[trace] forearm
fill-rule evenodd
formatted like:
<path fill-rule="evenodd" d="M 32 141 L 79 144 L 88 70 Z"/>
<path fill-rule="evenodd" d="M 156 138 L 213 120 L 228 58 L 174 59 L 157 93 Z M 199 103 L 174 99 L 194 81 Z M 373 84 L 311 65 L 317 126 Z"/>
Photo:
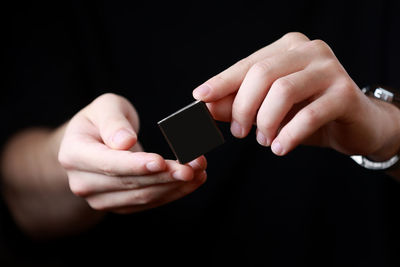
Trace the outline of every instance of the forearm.
<path fill-rule="evenodd" d="M 41 238 L 47 238 L 76 232 L 85 228 L 99 220 L 104 214 L 92 210 L 84 200 L 72 194 L 69 188 L 66 173 L 58 162 L 57 157 L 59 148 L 65 129 L 65 125 L 54 131 L 46 129 L 29 129 L 17 135 L 9 141 L 3 152 L 2 161 L 2 192 L 12 215 L 19 226 L 30 235 Z"/>

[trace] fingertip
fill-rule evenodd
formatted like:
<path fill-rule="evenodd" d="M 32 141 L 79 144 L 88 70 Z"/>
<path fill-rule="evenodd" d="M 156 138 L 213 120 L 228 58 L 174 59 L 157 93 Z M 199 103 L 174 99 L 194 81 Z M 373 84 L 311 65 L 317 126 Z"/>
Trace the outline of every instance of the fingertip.
<path fill-rule="evenodd" d="M 136 133 L 132 130 L 124 128 L 115 132 L 112 137 L 111 140 L 110 144 L 108 144 L 111 148 L 121 150 L 126 150 L 130 148 L 135 145 L 137 141 L 137 137 Z"/>
<path fill-rule="evenodd" d="M 194 170 L 202 169 L 201 168 L 201 166 L 197 159 L 196 159 L 186 164 L 189 166 Z"/>
<path fill-rule="evenodd" d="M 232 120 L 230 129 L 233 136 L 237 138 L 244 138 L 245 136 L 245 129 L 237 122 L 238 121 Z"/>
<path fill-rule="evenodd" d="M 150 154 L 151 157 L 146 164 L 146 169 L 151 172 L 160 172 L 165 170 L 167 166 L 165 161 L 160 155 L 156 154 Z"/>
<path fill-rule="evenodd" d="M 171 176 L 175 179 L 181 181 L 189 181 L 193 180 L 194 176 L 194 172 L 193 171 L 190 167 L 184 165 L 180 165 L 183 166 L 179 168 L 171 173 Z"/>
<path fill-rule="evenodd" d="M 193 90 L 192 94 L 195 99 L 205 101 L 207 97 L 210 93 L 211 91 L 211 87 L 206 83 L 204 83 L 202 84 Z"/>
<path fill-rule="evenodd" d="M 207 161 L 205 157 L 204 156 L 201 156 L 186 164 L 188 165 L 195 171 L 202 170 L 206 168 L 207 166 Z"/>
<path fill-rule="evenodd" d="M 146 163 L 146 167 L 149 172 L 159 172 L 163 170 L 163 168 L 160 163 L 161 162 L 153 161 L 148 161 L 150 162 Z"/>
<path fill-rule="evenodd" d="M 285 155 L 284 154 L 284 150 L 281 144 L 282 143 L 278 141 L 280 140 L 275 139 L 272 143 L 271 145 L 271 149 L 273 152 L 275 154 L 279 156 Z"/>
<path fill-rule="evenodd" d="M 258 143 L 262 146 L 269 146 L 269 142 L 267 138 L 265 136 L 261 131 L 257 129 L 256 132 L 256 139 Z"/>

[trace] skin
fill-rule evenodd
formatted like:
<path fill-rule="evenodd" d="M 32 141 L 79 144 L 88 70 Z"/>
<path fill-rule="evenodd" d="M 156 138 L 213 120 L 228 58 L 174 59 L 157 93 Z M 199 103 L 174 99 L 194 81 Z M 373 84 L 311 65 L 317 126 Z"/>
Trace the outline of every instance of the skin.
<path fill-rule="evenodd" d="M 373 160 L 380 161 L 386 160 L 400 151 L 400 110 L 391 104 L 365 96 L 347 73 L 327 44 L 320 40 L 310 40 L 303 34 L 294 32 L 285 35 L 275 42 L 257 51 L 205 82 L 193 91 L 193 97 L 206 102 L 214 118 L 218 120 L 231 122 L 231 132 L 237 139 L 247 136 L 252 126 L 257 126 L 256 139 L 261 146 L 271 146 L 273 153 L 280 156 L 285 155 L 297 146 L 301 144 L 329 147 L 347 155 L 365 155 Z M 391 172 L 392 176 L 399 177 L 399 172 Z"/>
<path fill-rule="evenodd" d="M 7 143 L 1 158 L 2 192 L 15 221 L 25 232 L 36 238 L 47 238 L 79 232 L 99 221 L 107 211 L 119 213 L 132 213 L 156 207 L 185 196 L 199 187 L 206 179 L 206 159 L 201 157 L 186 165 L 181 165 L 174 161 L 163 159 L 160 155 L 144 152 L 137 140 L 139 121 L 137 112 L 127 100 L 117 95 L 107 94 L 101 96 L 78 113 L 67 123 L 54 130 L 40 128 L 27 130 L 15 136 Z M 257 141 L 264 146 L 269 146 L 276 155 L 285 155 L 297 146 L 303 144 L 329 147 L 348 155 L 357 154 L 366 155 L 373 160 L 382 161 L 394 156 L 400 149 L 400 111 L 393 105 L 365 96 L 349 76 L 327 44 L 320 40 L 311 41 L 302 33 L 290 33 L 273 43 L 257 51 L 204 83 L 194 90 L 193 96 L 206 102 L 215 119 L 230 122 L 232 134 L 240 139 L 246 137 L 254 124 L 257 128 Z M 400 177 L 400 170 L 389 173 L 395 177 Z"/>
<path fill-rule="evenodd" d="M 1 159 L 2 167 L 2 193 L 17 224 L 28 234 L 36 238 L 52 238 L 81 231 L 100 221 L 107 212 L 132 213 L 153 208 L 178 199 L 192 192 L 206 181 L 206 160 L 203 156 L 183 166 L 175 161 L 163 159 L 159 154 L 144 152 L 137 140 L 137 134 L 139 130 L 139 119 L 136 110 L 125 98 L 112 94 L 106 94 L 99 97 L 78 113 L 67 123 L 54 130 L 40 128 L 27 130 L 13 137 L 6 146 Z"/>

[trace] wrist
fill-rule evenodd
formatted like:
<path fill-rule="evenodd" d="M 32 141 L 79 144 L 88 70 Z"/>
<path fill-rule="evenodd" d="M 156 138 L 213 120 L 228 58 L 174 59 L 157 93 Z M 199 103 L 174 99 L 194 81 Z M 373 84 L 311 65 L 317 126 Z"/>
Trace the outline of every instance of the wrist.
<path fill-rule="evenodd" d="M 380 113 L 377 127 L 381 129 L 378 136 L 380 145 L 378 148 L 371 152 L 366 155 L 370 160 L 379 162 L 388 160 L 396 155 L 400 153 L 400 109 L 393 104 L 382 101 L 375 99 L 371 99 L 375 104 L 378 108 Z"/>
<path fill-rule="evenodd" d="M 368 98 L 370 105 L 369 112 L 363 115 L 367 120 L 371 134 L 367 143 L 370 147 L 364 151 L 363 154 L 355 155 L 351 156 L 352 159 L 360 165 L 368 169 L 379 170 L 391 170 L 398 169 L 400 165 L 400 158 L 399 154 L 400 146 L 400 122 L 399 97 L 392 91 L 390 91 L 379 86 L 372 87 L 369 86 L 362 88 L 362 92 L 370 97 Z"/>

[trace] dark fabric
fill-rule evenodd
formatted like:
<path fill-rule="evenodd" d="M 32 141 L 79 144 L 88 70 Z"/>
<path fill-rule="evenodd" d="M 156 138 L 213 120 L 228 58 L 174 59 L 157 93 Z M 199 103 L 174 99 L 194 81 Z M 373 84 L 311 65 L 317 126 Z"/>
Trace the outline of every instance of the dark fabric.
<path fill-rule="evenodd" d="M 191 92 L 197 85 L 254 51 L 274 41 L 289 31 L 300 31 L 312 38 L 324 39 L 331 47 L 350 75 L 359 86 L 378 83 L 400 88 L 399 70 L 400 46 L 398 13 L 400 5 L 397 1 L 319 1 L 270 1 L 250 3 L 246 1 L 231 3 L 138 4 L 135 0 L 124 3 L 115 1 L 91 2 L 72 1 L 67 3 L 54 2 L 48 3 L 15 4 L 2 10 L 2 36 L 5 77 L 0 100 L 2 118 L 1 143 L 18 130 L 35 125 L 58 126 L 102 93 L 113 92 L 127 97 L 136 107 L 141 117 L 140 139 L 146 150 L 173 157 L 155 122 L 192 101 Z M 4 204 L 1 209 L 0 242 L 2 266 L 80 266 L 100 264 L 131 265 L 162 263 L 185 265 L 214 263 L 277 266 L 399 266 L 399 226 L 400 188 L 398 183 L 381 173 L 364 170 L 354 164 L 348 157 L 327 149 L 300 147 L 285 157 L 278 157 L 256 143 L 254 131 L 244 141 L 231 138 L 228 124 L 218 123 L 228 142 L 206 155 L 209 163 L 207 183 L 191 195 L 160 208 L 126 216 L 110 214 L 104 221 L 86 233 L 59 240 L 37 243 L 24 236 L 13 223 Z"/>

